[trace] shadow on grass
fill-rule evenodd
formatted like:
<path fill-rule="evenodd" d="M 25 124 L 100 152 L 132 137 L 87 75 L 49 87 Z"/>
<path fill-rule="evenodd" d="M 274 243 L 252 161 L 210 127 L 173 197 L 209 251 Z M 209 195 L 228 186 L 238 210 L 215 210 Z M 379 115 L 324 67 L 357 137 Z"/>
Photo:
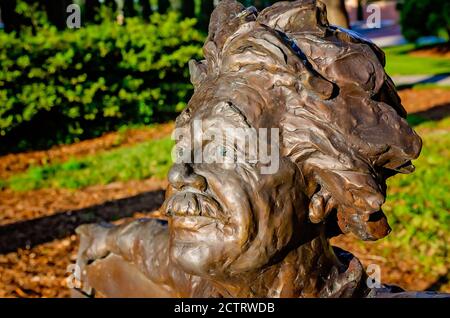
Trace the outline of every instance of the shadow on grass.
<path fill-rule="evenodd" d="M 437 280 L 428 286 L 425 290 L 432 291 L 438 291 L 440 290 L 442 286 L 446 285 L 449 281 L 450 274 L 448 271 L 447 273 L 440 276 L 439 276 Z"/>
<path fill-rule="evenodd" d="M 436 106 L 426 110 L 414 113 L 408 115 L 407 120 L 410 125 L 416 126 L 425 122 L 432 121 L 438 121 L 450 116 L 450 102 L 445 104 Z"/>
<path fill-rule="evenodd" d="M 445 79 L 450 76 L 450 73 L 443 73 L 439 74 L 429 75 L 429 77 L 409 83 L 396 85 L 396 88 L 399 90 L 405 89 L 412 88 L 416 86 L 425 85 L 435 84 Z M 439 64 L 441 63 L 436 63 Z"/>
<path fill-rule="evenodd" d="M 63 238 L 73 234 L 76 228 L 83 224 L 89 223 L 108 222 L 131 216 L 136 212 L 151 212 L 160 207 L 164 199 L 164 190 L 158 190 L 140 194 L 135 196 L 113 201 L 109 201 L 99 205 L 77 210 L 60 212 L 54 215 L 34 219 L 0 226 L 0 254 L 16 251 L 19 248 L 28 248 L 57 239 Z"/>

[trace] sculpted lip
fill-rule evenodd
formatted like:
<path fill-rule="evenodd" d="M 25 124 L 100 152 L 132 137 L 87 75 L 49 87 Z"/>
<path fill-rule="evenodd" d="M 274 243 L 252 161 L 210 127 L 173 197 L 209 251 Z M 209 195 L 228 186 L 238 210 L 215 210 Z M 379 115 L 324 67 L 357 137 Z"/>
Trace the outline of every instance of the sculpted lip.
<path fill-rule="evenodd" d="M 175 194 L 168 200 L 165 209 L 166 215 L 176 218 L 191 219 L 210 219 L 216 220 L 220 218 L 220 206 L 218 202 L 206 194 L 189 191 L 183 191 Z"/>

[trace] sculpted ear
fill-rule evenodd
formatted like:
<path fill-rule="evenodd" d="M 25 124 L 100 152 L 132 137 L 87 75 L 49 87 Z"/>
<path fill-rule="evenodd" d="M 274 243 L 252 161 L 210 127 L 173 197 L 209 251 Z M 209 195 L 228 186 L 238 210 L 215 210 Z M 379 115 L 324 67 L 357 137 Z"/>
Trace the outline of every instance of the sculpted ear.
<path fill-rule="evenodd" d="M 201 61 L 199 62 L 194 60 L 190 60 L 189 63 L 190 80 L 191 82 L 194 86 L 194 88 L 197 88 L 200 84 L 207 76 L 207 67 L 205 63 L 204 62 L 206 61 Z"/>

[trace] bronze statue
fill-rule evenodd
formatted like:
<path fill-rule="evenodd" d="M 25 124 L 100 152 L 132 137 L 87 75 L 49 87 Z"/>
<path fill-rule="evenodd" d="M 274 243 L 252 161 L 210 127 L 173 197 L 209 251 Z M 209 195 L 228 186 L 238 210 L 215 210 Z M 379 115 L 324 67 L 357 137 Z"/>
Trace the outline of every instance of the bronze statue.
<path fill-rule="evenodd" d="M 160 214 L 168 223 L 151 218 L 119 226 L 103 225 L 84 225 L 77 230 L 81 240 L 78 264 L 82 268 L 81 280 L 101 296 L 110 297 L 375 297 L 395 291 L 387 286 L 371 289 L 366 284 L 366 274 L 359 260 L 349 253 L 330 246 L 328 239 L 341 233 L 352 233 L 363 240 L 379 240 L 391 231 L 381 208 L 386 196 L 386 179 L 398 173 L 411 173 L 414 169 L 411 160 L 417 158 L 421 149 L 421 140 L 405 120 L 406 114 L 391 79 L 384 71 L 385 59 L 383 52 L 373 44 L 348 31 L 328 24 L 324 4 L 314 0 L 280 2 L 260 12 L 252 7 L 247 9 L 234 0 L 222 0 L 213 12 L 204 49 L 205 60 L 190 63 L 191 79 L 196 89 L 187 107 L 177 119 L 176 126 L 187 134 L 177 144 L 176 152 L 181 151 L 168 176 L 170 184 Z M 196 123 L 205 131 L 211 130 L 217 135 L 238 131 L 269 129 L 277 134 L 267 134 L 271 157 L 278 161 L 272 171 L 268 162 L 256 157 L 240 161 L 208 160 L 236 152 L 249 156 L 247 147 L 236 146 L 247 143 L 260 144 L 256 134 L 235 134 L 236 143 L 224 145 L 219 138 L 204 140 L 194 132 Z M 195 160 L 198 151 L 203 155 L 203 160 Z"/>

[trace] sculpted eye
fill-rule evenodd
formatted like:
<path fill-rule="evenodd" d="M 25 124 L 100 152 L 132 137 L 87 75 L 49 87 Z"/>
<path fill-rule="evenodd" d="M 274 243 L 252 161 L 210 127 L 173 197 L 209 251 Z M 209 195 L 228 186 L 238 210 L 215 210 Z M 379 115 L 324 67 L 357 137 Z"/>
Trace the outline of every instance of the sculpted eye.
<path fill-rule="evenodd" d="M 217 149 L 217 154 L 222 157 L 226 157 L 227 155 L 227 151 L 226 147 L 222 146 L 218 146 Z"/>
<path fill-rule="evenodd" d="M 216 157 L 218 162 L 224 162 L 224 161 L 228 156 L 232 154 L 232 152 L 230 152 L 226 146 L 222 145 L 217 145 L 215 148 L 214 152 L 214 156 Z"/>
<path fill-rule="evenodd" d="M 221 144 L 215 147 L 213 152 L 217 162 L 226 163 L 236 162 L 237 160 L 235 151 L 234 151 L 225 145 Z"/>
<path fill-rule="evenodd" d="M 189 148 L 186 148 L 186 146 L 177 145 L 173 153 L 174 158 L 177 163 L 186 163 L 190 162 L 190 152 Z"/>
<path fill-rule="evenodd" d="M 184 154 L 184 149 L 183 147 L 179 147 L 177 150 L 177 156 L 178 158 L 182 158 Z"/>

